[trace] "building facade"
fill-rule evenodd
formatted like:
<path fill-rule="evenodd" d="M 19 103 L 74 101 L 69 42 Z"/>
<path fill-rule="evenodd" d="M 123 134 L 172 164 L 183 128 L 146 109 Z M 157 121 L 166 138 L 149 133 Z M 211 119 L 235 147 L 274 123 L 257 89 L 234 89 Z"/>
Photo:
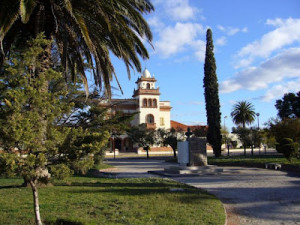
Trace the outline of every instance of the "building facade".
<path fill-rule="evenodd" d="M 101 102 L 100 105 L 110 108 L 112 114 L 116 111 L 121 111 L 125 113 L 136 113 L 136 114 L 131 122 L 131 126 L 137 126 L 144 123 L 146 124 L 148 129 L 156 129 L 161 128 L 166 130 L 171 128 L 171 117 L 170 113 L 171 109 L 170 101 L 160 101 L 160 89 L 156 85 L 156 80 L 153 74 L 152 76 L 146 68 L 136 82 L 136 89 L 134 89 L 132 99 L 112 99 L 110 102 L 106 101 Z M 117 149 L 122 152 L 137 151 L 139 147 L 135 145 L 126 134 L 115 137 L 111 137 L 111 147 Z M 163 150 L 163 147 L 154 147 L 153 150 Z"/>

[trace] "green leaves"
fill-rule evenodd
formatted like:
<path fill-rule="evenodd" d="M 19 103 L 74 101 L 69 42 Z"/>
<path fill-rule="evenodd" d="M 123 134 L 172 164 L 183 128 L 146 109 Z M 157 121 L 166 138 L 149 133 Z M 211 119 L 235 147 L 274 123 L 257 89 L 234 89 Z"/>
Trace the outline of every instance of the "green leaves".
<path fill-rule="evenodd" d="M 256 115 L 254 109 L 254 105 L 253 107 L 252 103 L 245 101 L 238 101 L 233 107 L 233 109 L 231 113 L 231 116 L 235 124 L 242 124 L 243 126 L 243 128 L 245 128 L 245 124 L 251 124 L 255 119 Z"/>
<path fill-rule="evenodd" d="M 288 93 L 284 95 L 282 99 L 276 100 L 276 102 L 275 106 L 278 111 L 278 115 L 281 119 L 294 118 L 300 118 L 300 90 L 297 94 L 293 93 Z"/>
<path fill-rule="evenodd" d="M 280 153 L 282 153 L 290 162 L 293 157 L 299 157 L 299 147 L 300 147 L 299 143 L 293 141 L 292 139 L 288 138 L 283 138 L 277 146 L 276 144 L 276 150 Z"/>
<path fill-rule="evenodd" d="M 218 157 L 221 153 L 221 133 L 220 118 L 221 114 L 220 111 L 220 107 L 217 75 L 216 72 L 216 64 L 213 51 L 214 47 L 213 44 L 212 31 L 208 28 L 206 38 L 206 55 L 205 57 L 203 85 L 205 91 L 204 95 L 205 95 L 206 108 L 207 120 L 208 129 L 207 134 L 207 138 L 208 142 L 212 145 L 214 153 Z"/>
<path fill-rule="evenodd" d="M 55 42 L 55 48 L 52 48 L 52 53 L 59 55 L 63 65 L 66 79 L 77 77 L 76 69 L 81 75 L 87 94 L 88 90 L 86 75 L 86 62 L 88 62 L 90 68 L 93 72 L 95 82 L 100 88 L 104 86 L 108 97 L 111 97 L 111 88 L 110 84 L 115 74 L 115 70 L 110 57 L 110 53 L 124 61 L 128 74 L 130 78 L 130 69 L 135 69 L 141 72 L 141 65 L 139 56 L 144 59 L 149 57 L 147 50 L 139 38 L 142 37 L 151 44 L 152 36 L 151 30 L 142 15 L 144 13 L 148 13 L 154 10 L 153 5 L 147 0 L 112 0 L 108 1 L 98 0 L 72 1 L 68 0 L 57 0 L 53 1 L 49 0 L 38 1 L 34 0 L 2 0 L 0 4 L 0 39 L 1 49 L 2 51 L 2 40 L 4 49 L 3 53 L 9 51 L 12 43 L 23 43 L 31 37 L 36 37 L 37 32 L 44 32 L 48 39 L 53 38 Z M 22 20 L 17 20 L 20 15 Z"/>

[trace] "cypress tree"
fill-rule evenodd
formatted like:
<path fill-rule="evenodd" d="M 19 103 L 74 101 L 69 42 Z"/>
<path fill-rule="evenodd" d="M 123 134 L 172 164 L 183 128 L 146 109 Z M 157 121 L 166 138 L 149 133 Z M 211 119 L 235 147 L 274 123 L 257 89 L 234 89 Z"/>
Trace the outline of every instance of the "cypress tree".
<path fill-rule="evenodd" d="M 214 48 L 212 36 L 212 32 L 209 28 L 207 31 L 206 40 L 207 41 L 206 46 L 206 51 L 204 69 L 204 86 L 206 106 L 207 122 L 208 127 L 207 138 L 208 143 L 212 146 L 215 156 L 218 157 L 221 155 L 221 127 L 220 122 L 221 118 L 219 97 L 218 92 L 218 84 L 216 72 L 216 64 L 213 50 Z"/>

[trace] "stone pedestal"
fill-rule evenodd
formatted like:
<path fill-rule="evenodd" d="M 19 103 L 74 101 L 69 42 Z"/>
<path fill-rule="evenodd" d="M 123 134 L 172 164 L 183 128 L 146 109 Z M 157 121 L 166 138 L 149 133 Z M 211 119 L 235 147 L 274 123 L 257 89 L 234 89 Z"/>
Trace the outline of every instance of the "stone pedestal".
<path fill-rule="evenodd" d="M 207 159 L 206 142 L 206 138 L 194 137 L 189 139 L 189 166 L 207 166 Z"/>
<path fill-rule="evenodd" d="M 178 162 L 180 165 L 185 166 L 189 164 L 189 145 L 188 141 L 182 141 L 184 142 L 179 142 L 177 143 L 178 151 Z"/>
<path fill-rule="evenodd" d="M 184 176 L 193 176 L 210 175 L 219 174 L 223 172 L 223 168 L 218 168 L 217 166 L 207 165 L 206 139 L 207 138 L 192 137 L 188 141 L 182 142 L 178 142 L 178 163 L 181 165 L 177 165 L 165 167 L 163 171 L 148 171 L 151 173 L 167 176 L 173 177 Z"/>
<path fill-rule="evenodd" d="M 191 138 L 187 141 L 182 142 L 178 142 L 178 163 L 182 166 L 207 166 L 207 161 L 206 142 L 206 138 L 192 137 L 194 138 Z"/>

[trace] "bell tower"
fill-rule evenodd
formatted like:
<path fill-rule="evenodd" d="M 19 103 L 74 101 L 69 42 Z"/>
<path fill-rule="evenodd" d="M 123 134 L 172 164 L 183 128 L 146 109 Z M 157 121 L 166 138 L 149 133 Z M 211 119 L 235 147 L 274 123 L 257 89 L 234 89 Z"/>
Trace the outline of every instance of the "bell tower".
<path fill-rule="evenodd" d="M 146 123 L 148 128 L 150 129 L 154 129 L 158 128 L 159 120 L 159 104 L 160 100 L 159 97 L 160 95 L 159 88 L 156 88 L 156 80 L 152 74 L 152 77 L 150 73 L 146 68 L 139 79 L 136 81 L 137 87 L 136 91 L 135 89 L 133 95 L 133 97 L 137 100 L 139 107 L 139 124 L 144 123 Z"/>

